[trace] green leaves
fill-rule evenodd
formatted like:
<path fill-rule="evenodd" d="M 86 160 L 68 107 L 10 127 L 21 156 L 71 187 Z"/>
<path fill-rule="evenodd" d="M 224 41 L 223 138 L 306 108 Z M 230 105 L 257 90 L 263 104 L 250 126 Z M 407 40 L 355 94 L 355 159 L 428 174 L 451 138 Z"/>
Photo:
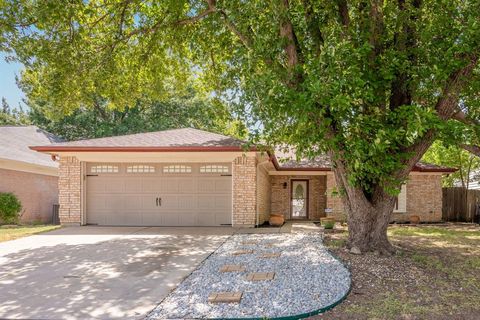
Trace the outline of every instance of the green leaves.
<path fill-rule="evenodd" d="M 21 79 L 30 100 L 41 101 L 52 108 L 52 113 L 74 114 L 100 97 L 109 108 L 121 112 L 135 106 L 138 101 L 167 101 L 186 94 L 192 86 L 199 93 L 216 97 L 235 109 L 235 115 L 245 120 L 253 138 L 273 144 L 288 143 L 301 155 L 312 158 L 329 151 L 345 165 L 351 183 L 361 187 L 368 193 L 380 185 L 388 189 L 400 179 L 397 175 L 410 159 L 419 159 L 425 150 L 414 147 L 430 143 L 434 135 L 447 140 L 476 139 L 479 126 L 463 124 L 461 129 L 439 118 L 438 101 L 447 101 L 451 110 L 461 101 L 472 119 L 479 119 L 480 72 L 477 65 L 473 72 L 460 74 L 469 80 L 457 88 L 446 88 L 456 73 L 470 63 L 480 51 L 480 1 L 441 0 L 407 1 L 387 1 L 376 7 L 374 2 L 349 0 L 343 8 L 333 1 L 290 1 L 286 9 L 277 1 L 187 1 L 183 0 L 149 1 L 131 0 L 59 1 L 0 0 L 0 48 L 13 52 L 27 67 Z"/>

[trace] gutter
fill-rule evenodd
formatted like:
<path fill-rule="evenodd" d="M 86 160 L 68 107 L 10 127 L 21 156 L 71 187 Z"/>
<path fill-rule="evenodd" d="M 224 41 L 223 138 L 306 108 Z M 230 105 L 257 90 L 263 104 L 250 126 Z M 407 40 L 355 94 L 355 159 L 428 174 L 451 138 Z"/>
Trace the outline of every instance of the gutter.
<path fill-rule="evenodd" d="M 105 147 L 83 146 L 30 146 L 29 149 L 40 152 L 220 152 L 243 151 L 245 152 L 250 151 L 257 151 L 257 147 L 251 147 L 247 149 L 243 148 L 240 146 L 193 146 L 153 147 L 134 146 L 114 147 Z"/>

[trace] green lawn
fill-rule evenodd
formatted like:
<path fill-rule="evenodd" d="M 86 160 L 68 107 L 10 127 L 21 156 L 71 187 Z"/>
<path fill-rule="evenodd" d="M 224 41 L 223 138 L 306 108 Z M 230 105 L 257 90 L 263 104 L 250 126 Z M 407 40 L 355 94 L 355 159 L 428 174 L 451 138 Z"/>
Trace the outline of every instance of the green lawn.
<path fill-rule="evenodd" d="M 348 264 L 352 272 L 353 284 L 352 291 L 345 301 L 331 311 L 320 317 L 313 317 L 320 319 L 428 319 L 477 319 L 480 312 L 480 234 L 480 226 L 472 224 L 444 224 L 446 225 L 391 226 L 388 233 L 391 241 L 397 248 L 397 255 L 390 257 L 384 257 L 371 253 L 360 256 L 351 255 L 344 248 L 347 233 L 345 229 L 339 228 L 331 233 L 326 233 L 324 244 L 341 259 Z"/>
<path fill-rule="evenodd" d="M 8 228 L 4 227 L 0 227 L 0 242 L 7 241 L 40 233 L 53 230 L 60 228 L 60 226 L 56 225 L 37 225 L 33 226 L 20 226 Z"/>

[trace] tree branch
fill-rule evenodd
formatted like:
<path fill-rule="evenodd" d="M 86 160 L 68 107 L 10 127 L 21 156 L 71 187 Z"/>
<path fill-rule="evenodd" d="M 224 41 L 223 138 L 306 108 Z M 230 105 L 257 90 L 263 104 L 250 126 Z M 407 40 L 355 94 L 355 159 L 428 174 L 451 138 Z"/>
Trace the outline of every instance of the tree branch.
<path fill-rule="evenodd" d="M 216 1 L 214 0 L 207 0 L 207 9 L 199 14 L 190 18 L 180 20 L 176 22 L 176 23 L 180 25 L 184 25 L 198 22 L 207 16 L 212 13 L 214 13 L 217 11 L 216 6 Z"/>
<path fill-rule="evenodd" d="M 469 77 L 470 77 L 478 62 L 478 56 L 472 56 L 469 61 L 467 65 L 460 69 L 454 72 L 449 76 L 445 85 L 441 97 L 437 101 L 435 108 L 441 119 L 445 120 L 450 119 L 454 115 L 457 108 L 459 95 L 461 90 L 464 86 Z"/>
<path fill-rule="evenodd" d="M 337 4 L 338 12 L 341 24 L 343 25 L 346 30 L 349 27 L 350 23 L 350 18 L 348 10 L 348 5 L 347 0 L 337 0 Z"/>
<path fill-rule="evenodd" d="M 480 146 L 465 144 L 461 144 L 460 147 L 467 151 L 468 151 L 474 155 L 480 157 Z"/>
<path fill-rule="evenodd" d="M 300 58 L 300 54 L 299 49 L 297 46 L 298 42 L 294 31 L 292 23 L 288 17 L 287 18 L 289 4 L 287 0 L 282 0 L 281 5 L 283 13 L 280 23 L 280 36 L 286 40 L 286 42 L 284 50 L 287 57 L 287 66 L 290 70 L 299 64 Z"/>
<path fill-rule="evenodd" d="M 211 14 L 216 13 L 220 14 L 226 27 L 239 38 L 240 41 L 246 48 L 251 49 L 251 40 L 239 30 L 233 22 L 229 18 L 226 12 L 222 9 L 218 9 L 216 6 L 216 0 L 206 0 L 207 4 L 207 9 L 198 15 L 193 17 L 177 21 L 177 24 L 181 25 L 185 25 L 198 22 L 206 17 Z"/>
<path fill-rule="evenodd" d="M 305 9 L 305 19 L 308 29 L 310 36 L 313 40 L 315 53 L 319 55 L 321 51 L 321 47 L 324 42 L 323 36 L 321 31 L 310 1 L 308 0 L 303 0 L 303 5 Z"/>
<path fill-rule="evenodd" d="M 421 8 L 422 0 L 414 0 L 412 5 L 416 10 L 411 13 L 405 23 L 401 27 L 399 31 L 394 33 L 394 40 L 397 50 L 405 52 L 406 51 L 408 59 L 411 64 L 415 63 L 417 59 L 412 49 L 417 45 L 416 30 L 409 24 L 418 19 L 417 10 Z M 389 106 L 392 110 L 403 105 L 410 105 L 412 102 L 412 94 L 410 86 L 411 76 L 405 72 L 396 72 L 395 77 L 391 84 L 391 93 L 389 101 Z M 400 12 L 405 12 L 405 0 L 398 0 L 398 5 Z"/>

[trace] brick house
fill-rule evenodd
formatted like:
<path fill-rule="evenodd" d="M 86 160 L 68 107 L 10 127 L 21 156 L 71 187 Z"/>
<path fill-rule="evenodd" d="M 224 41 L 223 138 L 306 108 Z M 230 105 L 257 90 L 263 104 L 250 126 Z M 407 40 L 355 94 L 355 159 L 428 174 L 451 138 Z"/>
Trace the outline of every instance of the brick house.
<path fill-rule="evenodd" d="M 33 144 L 40 144 L 47 145 L 52 143 L 62 141 L 58 138 L 34 126 L 0 126 L 0 192 L 11 192 L 17 195 L 22 204 L 21 221 L 25 223 L 36 222 L 48 223 L 52 221 L 52 215 L 53 205 L 58 203 L 58 163 L 52 160 L 50 155 L 40 153 L 30 150 L 29 146 Z"/>
<path fill-rule="evenodd" d="M 281 213 L 288 219 L 318 220 L 327 215 L 342 218 L 341 200 L 335 194 L 335 181 L 327 159 L 320 158 L 314 161 L 281 161 L 281 155 L 268 154 L 260 151 L 254 147 L 246 148 L 244 142 L 230 137 L 194 129 L 177 129 L 164 131 L 52 144 L 45 146 L 34 146 L 30 149 L 57 156 L 60 164 L 59 175 L 59 191 L 60 217 L 62 224 L 134 225 L 157 226 L 216 226 L 220 225 L 249 226 L 259 225 L 268 220 L 270 213 Z M 449 172 L 453 169 L 418 163 L 399 197 L 394 217 L 396 221 L 408 220 L 409 214 L 418 214 L 423 221 L 439 221 L 441 217 L 442 198 L 441 175 Z"/>

